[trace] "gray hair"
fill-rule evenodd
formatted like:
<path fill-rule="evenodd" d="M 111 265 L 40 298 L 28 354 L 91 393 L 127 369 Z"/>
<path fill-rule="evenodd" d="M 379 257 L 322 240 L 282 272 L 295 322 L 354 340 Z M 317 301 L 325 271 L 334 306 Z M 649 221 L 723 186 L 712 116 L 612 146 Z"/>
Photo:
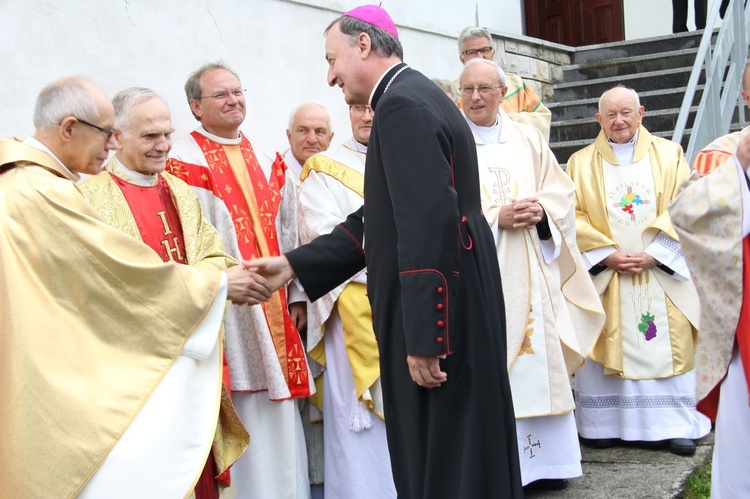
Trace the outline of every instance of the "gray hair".
<path fill-rule="evenodd" d="M 216 62 L 208 63 L 202 66 L 197 70 L 190 74 L 186 82 L 184 87 L 187 99 L 189 104 L 193 100 L 201 100 L 202 92 L 200 84 L 200 78 L 206 73 L 215 70 L 221 69 L 229 72 L 236 77 L 239 82 L 240 78 L 239 75 L 221 60 Z M 192 113 L 196 120 L 201 121 L 199 116 L 194 113 Z"/>
<path fill-rule="evenodd" d="M 505 74 L 502 68 L 493 61 L 481 58 L 475 58 L 469 60 L 463 67 L 459 80 L 460 84 L 462 84 L 463 75 L 469 67 L 479 64 L 485 64 L 491 66 L 495 71 L 495 75 L 497 79 L 498 83 L 501 87 L 506 87 L 506 79 Z"/>
<path fill-rule="evenodd" d="M 49 84 L 40 92 L 36 102 L 33 119 L 34 126 L 39 131 L 48 130 L 58 125 L 67 117 L 74 117 L 94 122 L 100 118 L 94 99 L 90 93 L 86 82 L 83 78 L 74 77 L 61 79 Z"/>
<path fill-rule="evenodd" d="M 123 131 L 130 127 L 132 118 L 132 108 L 140 103 L 153 98 L 159 99 L 162 103 L 166 104 L 163 98 L 150 89 L 141 87 L 131 87 L 117 93 L 112 100 L 115 116 L 115 128 Z"/>
<path fill-rule="evenodd" d="M 316 101 L 307 101 L 295 107 L 289 115 L 288 128 L 290 130 L 292 129 L 294 121 L 298 112 L 303 108 L 309 106 L 314 106 L 319 108 L 325 112 L 327 117 L 327 125 L 330 133 L 332 130 L 332 126 L 333 116 L 330 110 L 320 103 Z"/>
<path fill-rule="evenodd" d="M 605 95 L 611 91 L 617 89 L 624 89 L 630 92 L 635 96 L 636 105 L 639 109 L 641 105 L 639 97 L 637 92 L 633 89 L 625 86 L 620 83 L 604 92 L 600 97 L 598 104 L 598 110 L 599 114 L 602 114 L 602 102 Z"/>
<path fill-rule="evenodd" d="M 462 55 L 464 45 L 467 40 L 474 39 L 482 38 L 483 37 L 488 39 L 492 46 L 492 37 L 489 31 L 485 28 L 470 26 L 468 26 L 461 31 L 458 38 L 458 45 L 459 55 Z"/>
<path fill-rule="evenodd" d="M 323 33 L 327 36 L 332 27 L 338 23 L 340 31 L 351 38 L 354 45 L 354 38 L 361 33 L 365 33 L 370 37 L 372 50 L 384 57 L 397 56 L 399 60 L 403 61 L 403 49 L 399 40 L 390 33 L 371 24 L 355 18 L 347 16 L 340 16 L 331 23 Z"/>

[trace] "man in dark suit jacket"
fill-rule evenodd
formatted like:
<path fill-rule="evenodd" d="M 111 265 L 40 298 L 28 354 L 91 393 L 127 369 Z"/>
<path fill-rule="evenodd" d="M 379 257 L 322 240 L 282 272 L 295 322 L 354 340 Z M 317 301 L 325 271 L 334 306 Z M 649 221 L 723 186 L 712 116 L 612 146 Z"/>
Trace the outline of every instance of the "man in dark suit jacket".
<path fill-rule="evenodd" d="M 367 265 L 369 298 L 379 347 L 387 433 L 395 484 L 400 498 L 522 497 L 511 395 L 506 367 L 504 315 L 499 271 L 492 234 L 481 212 L 476 148 L 470 130 L 454 104 L 433 82 L 404 64 L 395 26 L 384 10 L 371 4 L 346 13 L 327 28 L 328 83 L 342 88 L 347 104 L 369 105 L 376 111 L 366 162 L 364 215 L 360 209 L 331 233 L 276 260 L 256 262 L 261 272 L 282 271 L 282 281 L 296 273 L 312 301 Z"/>

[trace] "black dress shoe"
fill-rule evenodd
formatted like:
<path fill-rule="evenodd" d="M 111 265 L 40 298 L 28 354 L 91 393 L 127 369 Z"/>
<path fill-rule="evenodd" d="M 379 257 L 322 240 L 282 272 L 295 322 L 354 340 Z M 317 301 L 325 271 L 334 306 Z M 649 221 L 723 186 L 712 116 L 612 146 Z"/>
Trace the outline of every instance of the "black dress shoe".
<path fill-rule="evenodd" d="M 581 438 L 582 443 L 590 447 L 601 449 L 609 448 L 614 447 L 620 444 L 621 440 L 616 438 L 594 439 L 589 439 Z"/>
<path fill-rule="evenodd" d="M 537 490 L 562 490 L 566 488 L 568 484 L 568 479 L 541 479 L 535 481 L 528 484 L 525 488 Z"/>
<path fill-rule="evenodd" d="M 684 438 L 676 438 L 669 441 L 669 450 L 675 454 L 688 456 L 694 454 L 696 450 L 696 445 L 694 441 L 690 439 Z"/>

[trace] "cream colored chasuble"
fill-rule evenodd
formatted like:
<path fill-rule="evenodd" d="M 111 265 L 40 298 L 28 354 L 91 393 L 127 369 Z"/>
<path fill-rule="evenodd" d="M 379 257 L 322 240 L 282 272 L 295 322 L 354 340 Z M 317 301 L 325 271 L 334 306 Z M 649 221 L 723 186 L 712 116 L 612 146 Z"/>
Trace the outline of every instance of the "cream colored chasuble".
<path fill-rule="evenodd" d="M 521 338 L 508 338 L 508 359 L 515 357 L 510 368 L 509 376 L 513 392 L 514 411 L 517 417 L 527 417 L 551 414 L 552 410 L 548 355 L 548 344 L 543 310 L 552 310 L 551 300 L 543 298 L 542 288 L 560 289 L 560 283 L 548 283 L 541 279 L 538 263 L 543 257 L 528 231 L 510 231 L 506 234 L 499 230 L 498 237 L 500 241 L 498 253 L 503 254 L 499 261 L 502 276 L 511 276 L 515 273 L 510 267 L 524 266 L 529 278 L 516 280 L 509 286 L 505 282 L 506 288 L 514 291 L 504 293 L 506 311 L 528 309 L 526 314 L 506 314 L 507 331 L 525 331 Z M 497 228 L 497 219 L 499 207 L 510 204 L 513 199 L 521 199 L 535 194 L 533 179 L 525 179 L 501 165 L 519 164 L 518 160 L 507 157 L 518 150 L 498 144 L 486 144 L 477 148 L 478 164 L 489 166 L 480 169 L 480 182 L 483 206 L 493 205 L 498 208 L 493 215 L 493 233 Z M 533 178 L 533 171 L 528 171 L 529 176 Z M 546 319 L 554 321 L 554 316 Z"/>
<path fill-rule="evenodd" d="M 666 377 L 674 374 L 673 359 L 665 293 L 650 269 L 636 276 L 622 275 L 620 279 L 620 304 L 623 347 L 623 377 L 637 379 Z M 642 239 L 643 231 L 657 218 L 657 203 L 650 159 L 648 153 L 643 159 L 624 167 L 610 163 L 602 157 L 603 174 L 610 228 L 613 237 L 618 243 L 620 252 L 639 253 L 645 249 Z"/>

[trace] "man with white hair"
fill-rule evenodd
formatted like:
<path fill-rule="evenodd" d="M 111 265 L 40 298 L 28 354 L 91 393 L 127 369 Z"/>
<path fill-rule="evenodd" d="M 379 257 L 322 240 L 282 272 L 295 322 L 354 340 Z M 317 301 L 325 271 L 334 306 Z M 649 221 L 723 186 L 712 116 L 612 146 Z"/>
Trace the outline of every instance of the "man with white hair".
<path fill-rule="evenodd" d="M 641 125 L 644 111 L 634 90 L 619 85 L 602 94 L 596 118 L 602 128 L 595 142 L 572 155 L 566 168 L 576 186 L 576 224 L 578 245 L 601 298 L 607 316 L 603 331 L 589 359 L 576 374 L 576 418 L 580 436 L 601 447 L 616 445 L 619 441 L 668 441 L 671 452 L 687 455 L 695 453 L 695 441 L 710 432 L 710 421 L 696 410 L 695 338 L 700 308 L 680 244 L 666 207 L 689 172 L 681 145 L 652 135 Z"/>
<path fill-rule="evenodd" d="M 290 148 L 284 155 L 285 161 L 294 174 L 294 179 L 298 181 L 305 161 L 313 155 L 327 150 L 334 135 L 332 128 L 332 117 L 329 110 L 319 103 L 310 101 L 302 104 L 295 108 L 290 114 L 288 127 L 286 133 Z"/>
<path fill-rule="evenodd" d="M 364 270 L 312 304 L 308 312 L 308 349 L 312 358 L 326 367 L 323 377 L 323 408 L 326 486 L 326 494 L 335 497 L 384 499 L 396 497 L 386 439 L 378 347 L 372 325 L 372 312 L 367 296 L 367 276 Z M 304 164 L 299 189 L 300 206 L 299 221 L 301 243 L 308 243 L 320 235 L 329 233 L 351 213 L 360 208 L 364 200 L 365 159 L 375 111 L 365 105 L 349 105 L 352 136 L 344 144 L 313 156 Z"/>
<path fill-rule="evenodd" d="M 504 99 L 500 106 L 512 120 L 533 126 L 538 129 L 547 142 L 549 141 L 551 121 L 551 111 L 542 103 L 540 98 L 533 88 L 529 85 L 518 75 L 505 73 L 507 91 Z M 463 65 L 471 59 L 478 58 L 493 60 L 495 53 L 490 32 L 485 28 L 468 26 L 462 31 L 458 38 L 459 59 Z M 461 100 L 461 93 L 458 80 L 455 84 L 457 97 Z"/>
<path fill-rule="evenodd" d="M 80 185 L 81 190 L 107 223 L 149 245 L 166 262 L 173 261 L 195 267 L 225 269 L 230 267 L 228 300 L 233 300 L 233 280 L 245 272 L 224 250 L 218 232 L 205 218 L 198 198 L 184 182 L 164 172 L 173 132 L 170 112 L 162 98 L 149 89 L 134 87 L 119 92 L 113 99 L 115 114 L 114 134 L 118 151 L 108 161 L 104 172 L 88 179 Z M 185 431 L 196 431 L 202 419 L 216 418 L 216 404 L 220 403 L 221 414 L 216 431 L 207 434 L 208 441 L 215 441 L 215 452 L 211 452 L 196 487 L 196 499 L 219 497 L 219 483 L 214 478 L 224 473 L 248 446 L 248 435 L 237 416 L 225 386 L 229 386 L 229 378 L 225 378 L 226 383 L 217 384 L 215 376 L 224 374 L 223 348 L 216 348 L 211 360 L 212 369 L 197 371 L 181 385 L 186 391 L 177 401 L 185 397 L 195 397 L 197 388 L 204 382 L 208 383 L 204 400 L 213 402 L 181 411 L 184 415 L 179 421 L 193 420 L 192 424 L 184 423 Z M 228 474 L 223 477 L 222 485 L 229 485 Z"/>
<path fill-rule="evenodd" d="M 185 138 L 175 142 L 166 170 L 187 182 L 200 199 L 205 216 L 217 228 L 228 253 L 239 260 L 279 254 L 298 246 L 296 182 L 279 154 L 269 155 L 239 131 L 246 117 L 245 92 L 236 73 L 223 63 L 209 63 L 190 74 L 185 86 L 188 103 L 200 126 Z M 243 422 L 253 434 L 248 450 L 232 468 L 232 483 L 240 497 L 309 497 L 310 492 L 305 442 L 297 399 L 309 397 L 315 390 L 299 331 L 305 324 L 304 294 L 293 286 L 274 292 L 270 300 L 261 307 L 230 305 L 226 320 L 226 351 L 232 385 L 233 401 Z"/>
<path fill-rule="evenodd" d="M 64 78 L 47 85 L 38 96 L 34 117 L 35 134 L 24 141 L 0 139 L 0 268 L 0 337 L 5 355 L 0 365 L 4 393 L 0 400 L 0 425 L 5 431 L 0 449 L 0 481 L 8 497 L 176 497 L 188 495 L 206 461 L 217 423 L 205 418 L 187 432 L 181 421 L 196 422 L 174 398 L 185 376 L 213 363 L 205 359 L 215 359 L 227 293 L 227 271 L 162 262 L 153 249 L 104 222 L 75 184 L 81 173 L 98 174 L 109 150 L 117 146 L 113 134 L 114 114 L 111 102 L 100 88 L 84 78 Z M 245 285 L 234 291 L 234 299 L 253 303 L 271 296 L 267 290 L 258 293 L 251 273 L 241 270 Z M 203 382 L 198 392 L 180 401 L 203 413 L 202 405 L 211 405 Z"/>
<path fill-rule="evenodd" d="M 464 113 L 477 145 L 483 212 L 495 235 L 498 260 L 503 278 L 506 313 L 507 357 L 516 421 L 519 456 L 523 484 L 541 488 L 563 488 L 568 479 L 582 475 L 580 449 L 573 410 L 575 406 L 568 377 L 581 366 L 595 344 L 604 321 L 604 312 L 576 245 L 575 212 L 573 201 L 574 185 L 561 168 L 538 130 L 510 119 L 500 105 L 507 90 L 504 72 L 493 61 L 476 58 L 466 62 L 460 78 Z"/>

